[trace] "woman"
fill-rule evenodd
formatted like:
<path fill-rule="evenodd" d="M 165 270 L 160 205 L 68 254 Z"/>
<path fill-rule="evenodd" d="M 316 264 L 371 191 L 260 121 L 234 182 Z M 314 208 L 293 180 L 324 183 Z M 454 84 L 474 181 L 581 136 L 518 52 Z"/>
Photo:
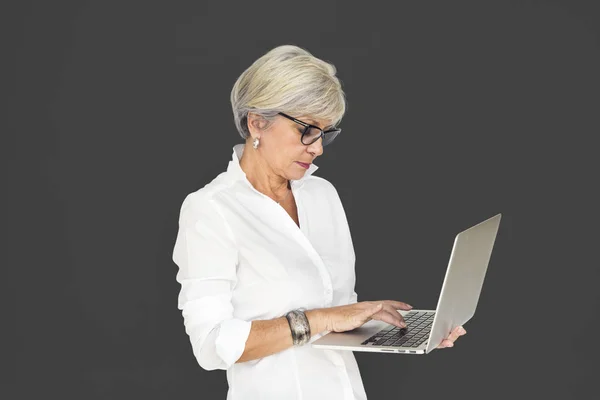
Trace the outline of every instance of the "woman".
<path fill-rule="evenodd" d="M 236 145 L 227 169 L 204 187 L 188 195 L 182 203 L 173 258 L 179 269 L 176 279 L 181 285 L 178 302 L 197 362 L 205 370 L 226 369 L 229 388 L 226 399 L 367 399 L 353 352 L 311 348 L 310 343 L 331 331 L 341 332 L 357 328 L 373 318 L 403 327 L 404 323 L 398 310 L 410 310 L 410 306 L 402 302 L 390 300 L 358 302 L 355 287 L 355 255 L 346 216 L 336 189 L 326 179 L 312 175 L 318 167 L 312 163 L 341 132 L 337 126 L 345 112 L 345 97 L 334 66 L 295 46 L 285 45 L 273 49 L 254 62 L 237 80 L 231 94 L 235 124 L 245 143 Z M 459 327 L 439 347 L 448 347 L 463 331 Z"/>

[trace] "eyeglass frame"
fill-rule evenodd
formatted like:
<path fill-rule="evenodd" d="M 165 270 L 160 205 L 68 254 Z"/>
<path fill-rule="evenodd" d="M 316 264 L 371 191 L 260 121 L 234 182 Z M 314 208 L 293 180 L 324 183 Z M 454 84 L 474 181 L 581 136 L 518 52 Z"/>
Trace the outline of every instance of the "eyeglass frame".
<path fill-rule="evenodd" d="M 304 126 L 305 127 L 302 133 L 301 139 L 301 143 L 307 146 L 313 144 L 321 138 L 325 138 L 325 135 L 329 133 L 337 132 L 336 137 L 341 133 L 341 128 L 333 128 L 325 131 L 319 127 L 302 121 L 288 115 L 282 112 L 278 112 L 278 114 L 286 118 Z M 310 143 L 306 145 L 303 141 L 303 138 L 308 131 L 311 127 L 316 129 L 320 131 L 320 135 L 314 140 Z M 330 142 L 326 144 L 330 144 Z M 324 144 L 324 139 L 323 142 Z"/>

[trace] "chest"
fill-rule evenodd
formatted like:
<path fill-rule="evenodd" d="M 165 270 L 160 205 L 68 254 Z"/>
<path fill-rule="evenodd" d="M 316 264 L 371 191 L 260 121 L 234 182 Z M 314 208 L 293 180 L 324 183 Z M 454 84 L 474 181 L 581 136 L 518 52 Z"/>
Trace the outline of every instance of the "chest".
<path fill-rule="evenodd" d="M 238 317 L 251 319 L 270 319 L 295 307 L 318 308 L 344 303 L 350 297 L 354 284 L 354 254 L 345 216 L 339 202 L 327 197 L 323 189 L 313 191 L 306 190 L 291 194 L 281 205 L 257 195 L 253 192 L 238 192 L 231 196 L 220 196 L 222 214 L 231 228 L 238 250 L 237 280 L 233 293 L 232 301 Z"/>

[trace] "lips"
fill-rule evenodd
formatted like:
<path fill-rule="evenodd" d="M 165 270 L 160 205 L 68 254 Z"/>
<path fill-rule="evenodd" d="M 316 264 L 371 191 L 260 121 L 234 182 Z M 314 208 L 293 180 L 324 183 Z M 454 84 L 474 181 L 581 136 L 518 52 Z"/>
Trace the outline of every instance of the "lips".
<path fill-rule="evenodd" d="M 307 165 L 307 163 L 297 162 L 299 165 L 306 169 L 308 169 L 310 166 L 309 162 Z"/>

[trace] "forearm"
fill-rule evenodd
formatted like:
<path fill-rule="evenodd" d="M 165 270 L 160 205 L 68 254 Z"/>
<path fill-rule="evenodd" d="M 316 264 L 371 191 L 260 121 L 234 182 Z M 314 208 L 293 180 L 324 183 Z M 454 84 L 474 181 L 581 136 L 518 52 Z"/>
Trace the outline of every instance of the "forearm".
<path fill-rule="evenodd" d="M 287 318 L 285 316 L 269 320 L 253 320 L 250 333 L 246 342 L 245 349 L 243 353 L 236 363 L 239 363 L 261 358 L 280 352 L 292 346 L 293 342 L 291 331 Z M 324 309 L 314 309 L 305 311 L 310 327 L 311 337 L 324 331 L 327 329 Z"/>

